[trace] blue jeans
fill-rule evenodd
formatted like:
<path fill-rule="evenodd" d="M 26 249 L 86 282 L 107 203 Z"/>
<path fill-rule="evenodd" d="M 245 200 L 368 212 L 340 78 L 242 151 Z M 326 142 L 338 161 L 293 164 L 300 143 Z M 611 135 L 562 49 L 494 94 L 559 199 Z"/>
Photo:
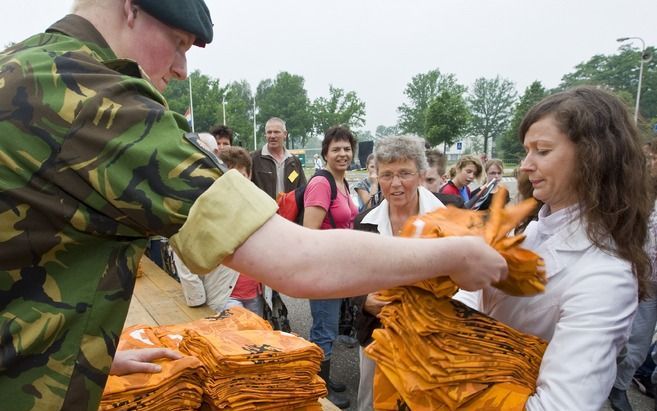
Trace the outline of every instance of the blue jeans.
<path fill-rule="evenodd" d="M 628 341 L 626 345 L 622 350 L 617 359 L 617 372 L 614 387 L 624 391 L 628 389 L 632 378 L 637 370 L 645 360 L 647 355 L 651 355 L 649 351 L 657 320 L 657 298 L 651 296 L 650 298 L 639 302 Z"/>
<path fill-rule="evenodd" d="M 341 299 L 322 299 L 320 300 L 309 300 L 312 318 L 313 321 L 311 326 L 309 340 L 319 346 L 323 351 L 325 360 L 331 359 L 332 345 L 338 334 L 339 328 L 339 319 L 340 315 Z"/>
<path fill-rule="evenodd" d="M 238 299 L 230 297 L 228 299 L 224 306 L 224 310 L 232 307 L 239 306 L 245 308 L 261 317 L 264 315 L 264 300 L 260 294 L 257 297 L 249 299 Z"/>

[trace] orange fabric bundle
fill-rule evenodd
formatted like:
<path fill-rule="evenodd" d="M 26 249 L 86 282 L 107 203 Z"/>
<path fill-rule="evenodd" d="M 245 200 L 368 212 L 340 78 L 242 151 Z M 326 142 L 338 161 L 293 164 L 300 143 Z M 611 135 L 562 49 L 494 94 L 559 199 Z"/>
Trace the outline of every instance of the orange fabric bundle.
<path fill-rule="evenodd" d="M 470 235 L 482 237 L 506 259 L 509 269 L 508 278 L 493 285 L 510 295 L 519 296 L 530 296 L 543 292 L 546 281 L 543 261 L 538 255 L 519 246 L 524 239 L 524 235 L 507 236 L 507 234 L 534 210 L 537 204 L 536 200 L 528 199 L 516 205 L 503 206 L 507 190 L 501 186 L 493 199 L 488 212 L 463 209 L 449 206 L 412 219 L 406 223 L 400 235 L 404 237 L 433 238 Z M 438 295 L 453 295 L 456 291 L 456 287 L 448 277 L 438 277 L 419 282 L 415 286 L 434 292 Z"/>
<path fill-rule="evenodd" d="M 199 358 L 208 367 L 208 377 L 204 382 L 204 389 L 208 398 L 209 405 L 216 409 L 246 410 L 283 409 L 292 409 L 316 404 L 318 399 L 326 395 L 325 383 L 317 374 L 324 355 L 318 346 L 294 335 L 284 332 L 268 330 L 242 331 L 228 331 L 221 333 L 205 333 L 188 329 L 179 347 L 182 352 Z"/>
<path fill-rule="evenodd" d="M 111 410 L 130 410 L 134 409 L 153 410 L 186 410 L 199 408 L 202 402 L 203 391 L 201 382 L 206 372 L 202 363 L 196 358 L 189 355 L 178 360 L 160 360 L 155 362 L 162 367 L 162 371 L 158 373 L 136 373 L 120 376 L 110 375 L 106 384 L 99 409 L 104 411 Z M 136 325 L 125 329 L 122 333 L 117 350 L 122 350 L 164 347 L 155 334 L 155 327 Z"/>
<path fill-rule="evenodd" d="M 168 360 L 156 361 L 163 369 L 158 373 L 137 373 L 120 376 L 110 376 L 106 385 L 100 407 L 101 410 L 130 410 L 134 409 L 169 410 L 186 410 L 199 408 L 201 404 L 203 391 L 200 385 L 203 364 L 196 358 L 190 356 L 175 360 Z"/>
<path fill-rule="evenodd" d="M 374 383 L 374 405 L 377 410 L 400 410 L 407 406 L 414 410 L 523 410 L 527 399 L 534 391 L 542 356 L 547 344 L 539 338 L 521 333 L 450 298 L 458 289 L 448 277 L 438 277 L 406 287 L 397 287 L 380 293 L 379 298 L 388 302 L 379 315 L 383 328 L 373 331 L 374 342 L 366 348 L 366 352 L 377 364 Z M 507 238 L 506 234 L 536 206 L 532 199 L 515 206 L 503 207 L 504 192 L 499 192 L 493 200 L 489 213 L 451 208 L 440 209 L 408 222 L 402 232 L 402 236 L 432 238 L 454 235 L 480 235 L 507 260 L 509 267 L 508 278 L 494 286 L 512 295 L 532 295 L 543 291 L 546 281 L 542 259 L 534 253 L 519 247 L 524 237 L 519 235 Z"/>
<path fill-rule="evenodd" d="M 251 330 L 272 330 L 271 325 L 261 317 L 242 307 L 235 307 L 223 311 L 214 316 L 201 319 L 188 323 L 162 326 L 158 327 L 154 330 L 154 334 L 163 345 L 172 349 L 177 349 L 183 337 L 184 332 L 189 329 L 194 330 L 202 334 L 208 334 L 215 335 L 220 334 L 226 331 Z"/>
<path fill-rule="evenodd" d="M 264 319 L 241 307 L 233 307 L 214 316 L 183 324 L 155 327 L 140 325 L 125 328 L 118 345 L 118 350 L 165 347 L 180 351 L 186 356 L 179 360 L 164 360 L 156 362 L 162 366 L 162 372 L 153 374 L 139 373 L 122 376 L 110 376 L 101 401 L 101 410 L 125 410 L 129 409 L 152 410 L 204 409 L 213 410 L 264 410 L 317 411 L 322 409 L 317 399 L 326 395 L 325 382 L 317 375 L 323 354 L 319 347 L 295 335 L 274 331 Z"/>

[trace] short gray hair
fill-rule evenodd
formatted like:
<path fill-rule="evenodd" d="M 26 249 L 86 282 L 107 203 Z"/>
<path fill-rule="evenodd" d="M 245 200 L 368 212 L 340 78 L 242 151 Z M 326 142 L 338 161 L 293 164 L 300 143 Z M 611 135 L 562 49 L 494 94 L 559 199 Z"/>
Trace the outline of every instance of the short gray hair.
<path fill-rule="evenodd" d="M 387 164 L 397 162 L 410 160 L 414 161 L 419 172 L 425 171 L 428 167 L 425 151 L 424 140 L 415 136 L 407 135 L 389 136 L 381 138 L 376 141 L 374 150 L 375 162 L 377 166 L 382 163 Z"/>
<path fill-rule="evenodd" d="M 285 121 L 280 118 L 276 117 L 271 117 L 265 124 L 265 128 L 268 124 L 273 123 L 278 123 L 282 125 L 282 127 L 283 131 L 287 131 Z"/>

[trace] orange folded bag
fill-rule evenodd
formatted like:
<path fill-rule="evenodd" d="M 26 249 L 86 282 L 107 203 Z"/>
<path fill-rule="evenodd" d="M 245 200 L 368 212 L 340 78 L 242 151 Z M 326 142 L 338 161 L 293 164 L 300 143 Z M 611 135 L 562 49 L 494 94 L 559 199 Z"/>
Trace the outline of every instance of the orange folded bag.
<path fill-rule="evenodd" d="M 404 287 L 397 287 L 380 292 L 379 298 L 388 302 L 379 315 L 383 327 L 373 332 L 373 342 L 364 350 L 377 364 L 374 381 L 374 405 L 376 410 L 400 410 L 409 408 L 415 410 L 522 410 L 527 399 L 535 390 L 540 363 L 547 343 L 536 337 L 521 333 L 452 299 L 458 288 L 448 277 L 437 277 Z M 507 236 L 509 232 L 536 208 L 536 202 L 532 199 L 504 208 L 505 188 L 500 188 L 487 212 L 467 210 L 448 207 L 408 220 L 402 231 L 402 236 L 426 238 L 469 235 L 481 236 L 506 259 L 509 269 L 507 278 L 493 286 L 511 295 L 518 296 L 534 295 L 543 291 L 546 283 L 543 260 L 538 255 L 521 247 L 524 235 Z"/>

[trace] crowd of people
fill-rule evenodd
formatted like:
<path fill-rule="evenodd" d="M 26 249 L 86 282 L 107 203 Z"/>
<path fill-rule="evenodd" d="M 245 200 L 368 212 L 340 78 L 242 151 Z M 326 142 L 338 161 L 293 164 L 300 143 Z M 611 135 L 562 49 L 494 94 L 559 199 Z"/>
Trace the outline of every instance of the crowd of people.
<path fill-rule="evenodd" d="M 534 220 L 525 222 L 523 246 L 543 256 L 548 280 L 544 294 L 516 298 L 490 286 L 506 278 L 507 262 L 481 238 L 469 236 L 425 240 L 397 238 L 407 218 L 450 204 L 484 211 L 501 184 L 503 163 L 465 155 L 447 172 L 445 156 L 411 135 L 379 139 L 366 166 L 368 176 L 354 187 L 362 204 L 354 204 L 346 177 L 357 143 L 350 129 L 338 125 L 325 131 L 320 158 L 314 158 L 314 170 L 329 172 L 307 180 L 302 163 L 284 147 L 288 132 L 284 119 L 270 118 L 265 125 L 265 144 L 251 153 L 233 145 L 231 130 L 223 124 L 198 135 L 190 133 L 183 116 L 170 110 L 162 94 L 169 81 L 187 77 L 186 52 L 193 46 L 202 47 L 213 40 L 212 19 L 203 0 L 75 0 L 72 12 L 41 33 L 15 44 L 0 54 L 0 284 L 2 351 L 0 358 L 0 394 L 13 398 L 9 409 L 97 409 L 108 374 L 158 371 L 155 358 L 180 358 L 178 352 L 160 349 L 116 350 L 133 290 L 138 263 L 153 235 L 168 238 L 189 305 L 207 304 L 218 311 L 236 304 L 279 319 L 286 314 L 272 303 L 279 292 L 308 300 L 313 323 L 309 337 L 324 353 L 320 375 L 326 381 L 330 399 L 343 409 L 351 405 L 340 393 L 345 385 L 331 378 L 331 358 L 343 297 L 356 297 L 356 327 L 360 350 L 358 410 L 373 410 L 373 361 L 363 354 L 384 303 L 377 298 L 377 291 L 438 276 L 450 277 L 461 290 L 456 298 L 497 320 L 548 342 L 534 393 L 525 405 L 527 410 L 599 410 L 609 395 L 615 409 L 627 410 L 625 391 L 636 369 L 646 359 L 655 325 L 655 142 L 643 147 L 644 140 L 620 99 L 600 88 L 580 87 L 553 94 L 529 109 L 518 132 L 526 154 L 520 165 L 519 193 L 541 201 Z M 276 215 L 276 196 L 305 186 L 303 228 Z M 486 174 L 486 181 L 474 192 L 469 187 Z"/>

